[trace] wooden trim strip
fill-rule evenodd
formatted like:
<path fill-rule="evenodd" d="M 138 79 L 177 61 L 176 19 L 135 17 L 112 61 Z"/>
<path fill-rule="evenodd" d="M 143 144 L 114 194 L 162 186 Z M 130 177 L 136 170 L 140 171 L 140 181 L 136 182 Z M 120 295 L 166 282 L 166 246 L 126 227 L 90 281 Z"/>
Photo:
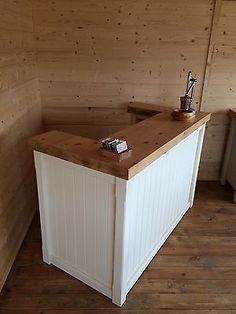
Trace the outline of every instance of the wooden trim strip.
<path fill-rule="evenodd" d="M 205 67 L 204 76 L 201 95 L 200 105 L 200 109 L 202 110 L 206 110 L 206 105 L 208 96 L 208 92 L 211 74 L 213 60 L 214 54 L 216 35 L 217 35 L 218 27 L 220 16 L 222 4 L 223 0 L 215 0 L 214 3 L 211 26 L 207 55 Z"/>

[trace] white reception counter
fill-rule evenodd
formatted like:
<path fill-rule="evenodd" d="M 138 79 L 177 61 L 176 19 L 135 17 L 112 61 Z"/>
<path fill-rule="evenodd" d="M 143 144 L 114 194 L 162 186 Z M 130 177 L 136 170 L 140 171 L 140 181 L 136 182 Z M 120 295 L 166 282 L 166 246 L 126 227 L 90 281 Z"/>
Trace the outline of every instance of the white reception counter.
<path fill-rule="evenodd" d="M 116 304 L 120 306 L 125 302 L 127 294 L 188 209 L 192 206 L 205 127 L 206 122 L 210 119 L 210 114 L 200 113 L 194 118 L 187 122 L 172 120 L 170 112 L 164 112 L 147 119 L 111 136 L 125 138 L 132 147 L 132 156 L 120 163 L 101 155 L 99 149 L 99 143 L 91 139 L 55 131 L 45 133 L 30 140 L 34 148 L 38 187 L 43 248 L 43 258 L 46 263 L 51 263 L 109 297 Z"/>

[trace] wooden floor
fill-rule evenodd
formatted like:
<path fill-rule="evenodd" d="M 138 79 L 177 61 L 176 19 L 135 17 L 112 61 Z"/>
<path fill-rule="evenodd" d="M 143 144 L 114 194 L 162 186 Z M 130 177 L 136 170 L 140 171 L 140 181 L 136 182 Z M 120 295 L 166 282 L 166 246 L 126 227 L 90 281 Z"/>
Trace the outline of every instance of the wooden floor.
<path fill-rule="evenodd" d="M 129 294 L 126 302 L 121 309 L 112 304 L 109 299 L 53 266 L 42 264 L 40 231 L 38 215 L 35 219 L 24 242 L 3 290 L 0 296 L 0 314 L 18 313 L 25 314 L 31 313 L 52 314 L 135 314 L 178 313 L 182 314 L 189 313 L 236 313 L 236 205 L 231 202 L 233 194 L 231 188 L 222 188 L 216 183 L 199 183 L 194 207 L 186 215 L 136 284 Z"/>

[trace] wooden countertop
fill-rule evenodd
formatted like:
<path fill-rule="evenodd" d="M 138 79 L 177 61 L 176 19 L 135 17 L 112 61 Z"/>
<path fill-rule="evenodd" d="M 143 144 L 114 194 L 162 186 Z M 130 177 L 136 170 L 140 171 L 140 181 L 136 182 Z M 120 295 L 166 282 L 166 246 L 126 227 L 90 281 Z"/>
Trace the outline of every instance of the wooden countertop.
<path fill-rule="evenodd" d="M 51 131 L 31 138 L 30 142 L 34 150 L 42 152 L 71 162 L 112 175 L 128 180 L 134 176 L 181 141 L 190 134 L 210 119 L 210 114 L 206 113 L 200 112 L 192 119 L 188 121 L 174 121 L 171 116 L 171 111 L 164 111 L 136 124 L 132 125 L 125 129 L 110 135 L 111 138 L 116 138 L 125 139 L 132 150 L 132 156 L 120 162 L 112 160 L 108 157 L 102 155 L 100 147 L 100 142 L 92 139 L 74 135 L 58 131 Z"/>

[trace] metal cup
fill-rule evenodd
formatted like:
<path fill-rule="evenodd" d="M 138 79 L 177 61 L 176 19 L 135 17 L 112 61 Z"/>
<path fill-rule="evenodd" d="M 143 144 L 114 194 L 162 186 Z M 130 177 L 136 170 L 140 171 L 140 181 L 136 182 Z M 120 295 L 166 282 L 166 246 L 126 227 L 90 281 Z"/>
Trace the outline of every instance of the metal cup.
<path fill-rule="evenodd" d="M 189 96 L 185 95 L 186 96 L 181 96 L 180 99 L 181 107 L 180 105 L 181 110 L 183 110 L 188 111 L 191 107 L 191 102 L 192 100 Z"/>

